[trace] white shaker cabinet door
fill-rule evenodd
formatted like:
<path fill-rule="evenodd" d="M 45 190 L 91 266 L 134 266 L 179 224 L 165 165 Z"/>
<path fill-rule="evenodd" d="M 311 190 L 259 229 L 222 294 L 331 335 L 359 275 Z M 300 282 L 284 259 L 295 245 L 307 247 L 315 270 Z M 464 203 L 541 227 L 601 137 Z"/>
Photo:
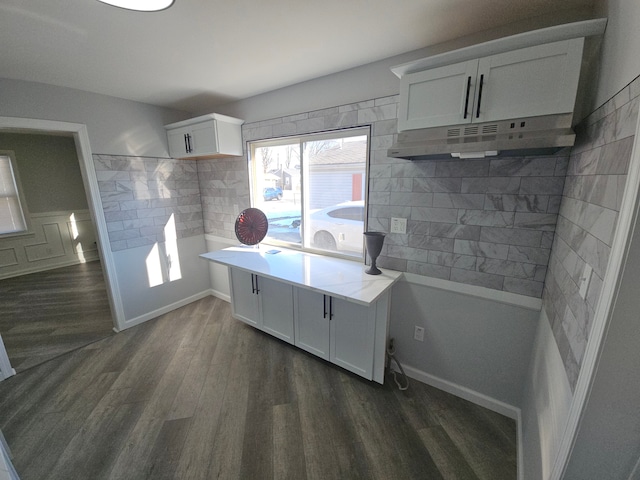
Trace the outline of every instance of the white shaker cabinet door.
<path fill-rule="evenodd" d="M 234 268 L 229 268 L 229 272 L 231 292 L 231 299 L 232 313 L 234 317 L 248 324 L 258 328 L 262 328 L 262 324 L 259 309 L 259 301 L 255 286 L 257 275 L 241 270 Z"/>
<path fill-rule="evenodd" d="M 376 308 L 375 304 L 369 307 L 364 306 L 336 298 L 331 298 L 330 342 L 331 362 L 368 379 L 372 379 L 373 363 L 374 358 L 375 316 Z"/>
<path fill-rule="evenodd" d="M 295 317 L 295 345 L 302 349 L 322 358 L 326 360 L 330 360 L 330 341 L 329 300 L 327 296 L 319 293 L 304 289 L 296 288 L 296 293 L 297 299 Z"/>
<path fill-rule="evenodd" d="M 169 153 L 172 158 L 182 158 L 190 154 L 187 134 L 188 136 L 190 133 L 190 127 L 183 127 L 170 130 L 167 131 L 167 136 L 169 149 Z"/>
<path fill-rule="evenodd" d="M 583 39 L 579 38 L 521 49 L 480 59 L 478 66 L 478 86 L 474 101 L 473 122 L 484 122 L 554 114 L 571 113 L 574 109 L 581 64 Z"/>
<path fill-rule="evenodd" d="M 294 344 L 294 323 L 293 286 L 264 277 L 257 276 L 258 287 L 260 302 L 260 308 L 262 315 L 262 329 L 266 332 L 291 344 Z"/>
<path fill-rule="evenodd" d="M 215 154 L 219 153 L 218 142 L 218 138 L 215 120 L 208 121 L 196 124 L 191 127 L 192 155 L 200 155 Z"/>
<path fill-rule="evenodd" d="M 400 100 L 398 120 L 398 131 L 470 123 L 476 86 L 476 79 L 478 60 L 464 62 L 405 75 L 401 80 L 400 91 Z"/>

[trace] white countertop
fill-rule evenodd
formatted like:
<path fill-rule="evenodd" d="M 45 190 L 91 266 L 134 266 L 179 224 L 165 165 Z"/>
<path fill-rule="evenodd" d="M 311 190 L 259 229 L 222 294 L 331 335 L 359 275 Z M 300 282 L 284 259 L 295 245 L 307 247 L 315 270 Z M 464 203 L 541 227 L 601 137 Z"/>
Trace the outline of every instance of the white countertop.
<path fill-rule="evenodd" d="M 285 282 L 296 286 L 300 286 L 329 295 L 364 305 L 369 305 L 375 301 L 398 280 L 403 276 L 402 272 L 384 269 L 380 269 L 383 273 L 379 275 L 371 275 L 364 273 L 369 267 L 360 262 L 313 254 L 278 247 L 258 246 L 237 246 L 202 254 L 201 257 L 214 262 Z"/>

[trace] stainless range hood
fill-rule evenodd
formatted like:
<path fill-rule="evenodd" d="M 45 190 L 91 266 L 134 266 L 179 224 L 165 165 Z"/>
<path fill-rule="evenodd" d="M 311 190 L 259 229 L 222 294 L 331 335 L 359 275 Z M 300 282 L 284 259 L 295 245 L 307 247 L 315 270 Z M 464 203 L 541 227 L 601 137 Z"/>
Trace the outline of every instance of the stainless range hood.
<path fill-rule="evenodd" d="M 556 152 L 563 148 L 572 146 L 575 141 L 575 135 L 571 128 L 572 113 L 507 120 L 503 121 L 440 127 L 406 131 L 398 133 L 398 141 L 388 151 L 388 156 L 413 160 L 465 158 L 482 158 L 488 156 L 548 155 Z"/>

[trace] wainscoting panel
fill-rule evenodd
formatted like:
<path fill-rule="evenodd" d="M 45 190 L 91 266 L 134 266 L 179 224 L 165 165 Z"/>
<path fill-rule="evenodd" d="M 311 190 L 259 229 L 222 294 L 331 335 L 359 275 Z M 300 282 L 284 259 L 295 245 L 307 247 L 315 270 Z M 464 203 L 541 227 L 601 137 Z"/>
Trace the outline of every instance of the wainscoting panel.
<path fill-rule="evenodd" d="M 36 232 L 36 237 L 44 237 L 41 242 L 34 244 L 25 246 L 24 248 L 28 262 L 36 262 L 44 260 L 48 260 L 65 255 L 61 233 L 58 223 L 47 224 L 41 225 L 42 234 Z"/>
<path fill-rule="evenodd" d="M 90 261 L 98 259 L 95 229 L 88 210 L 62 211 L 34 214 L 30 215 L 30 224 L 29 233 L 0 239 L 0 278 L 7 278 Z"/>
<path fill-rule="evenodd" d="M 13 266 L 18 264 L 17 254 L 16 253 L 16 249 L 12 247 L 13 248 L 0 249 L 0 268 L 5 267 Z"/>

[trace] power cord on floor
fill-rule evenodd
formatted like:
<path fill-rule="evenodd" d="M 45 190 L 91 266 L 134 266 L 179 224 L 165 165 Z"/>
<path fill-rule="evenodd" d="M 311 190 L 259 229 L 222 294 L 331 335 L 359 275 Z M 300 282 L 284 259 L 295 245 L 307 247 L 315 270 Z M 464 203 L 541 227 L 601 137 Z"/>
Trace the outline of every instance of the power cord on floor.
<path fill-rule="evenodd" d="M 402 366 L 399 361 L 395 357 L 395 349 L 393 339 L 390 339 L 387 349 L 387 354 L 389 357 L 389 369 L 393 376 L 394 381 L 400 390 L 403 391 L 408 389 L 409 383 L 408 379 L 404 371 Z M 404 380 L 405 385 L 404 386 L 398 381 L 397 376 L 397 372 L 391 367 L 391 363 L 392 359 L 394 361 L 399 369 Z"/>

